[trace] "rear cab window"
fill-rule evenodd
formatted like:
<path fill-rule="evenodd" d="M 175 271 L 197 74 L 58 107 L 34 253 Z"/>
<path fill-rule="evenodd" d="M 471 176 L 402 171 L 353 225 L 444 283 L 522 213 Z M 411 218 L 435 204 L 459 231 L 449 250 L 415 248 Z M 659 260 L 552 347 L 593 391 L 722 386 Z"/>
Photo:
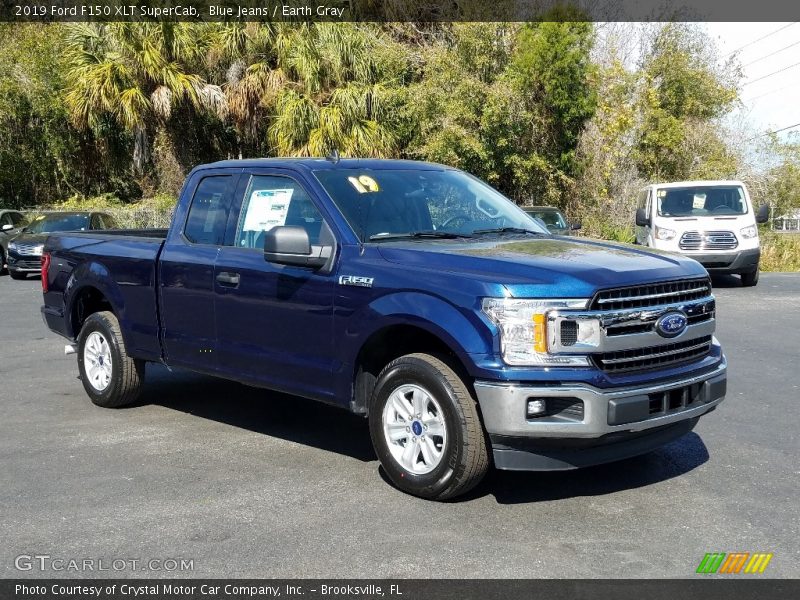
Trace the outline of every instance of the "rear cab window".
<path fill-rule="evenodd" d="M 215 245 L 219 246 L 223 244 L 232 194 L 232 187 L 235 178 L 234 174 L 216 174 L 202 177 L 195 190 L 184 226 L 183 235 L 190 242 L 194 244 Z"/>

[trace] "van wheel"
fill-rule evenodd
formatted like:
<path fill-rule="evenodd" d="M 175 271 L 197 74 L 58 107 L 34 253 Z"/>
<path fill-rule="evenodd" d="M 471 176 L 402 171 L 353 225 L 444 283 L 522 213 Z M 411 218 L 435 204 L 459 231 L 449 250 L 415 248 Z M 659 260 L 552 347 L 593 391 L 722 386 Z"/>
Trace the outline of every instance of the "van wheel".
<path fill-rule="evenodd" d="M 369 424 L 372 443 L 388 478 L 401 490 L 422 498 L 444 500 L 466 493 L 480 482 L 488 470 L 489 458 L 484 434 L 475 399 L 467 386 L 451 367 L 439 358 L 425 354 L 411 354 L 398 358 L 387 365 L 379 375 L 370 403 Z"/>
<path fill-rule="evenodd" d="M 21 272 L 11 269 L 9 269 L 9 273 L 10 277 L 14 280 L 22 280 L 27 279 L 27 273 L 25 272 Z"/>
<path fill-rule="evenodd" d="M 758 282 L 759 278 L 759 271 L 758 266 L 755 271 L 748 273 L 743 273 L 740 275 L 743 287 L 749 287 L 756 286 Z"/>
<path fill-rule="evenodd" d="M 106 311 L 91 314 L 83 324 L 78 339 L 78 364 L 80 376 L 84 388 L 94 404 L 107 408 L 116 408 L 131 404 L 138 398 L 144 382 L 145 365 L 144 361 L 132 359 L 128 354 L 122 337 L 118 320 L 113 313 Z"/>

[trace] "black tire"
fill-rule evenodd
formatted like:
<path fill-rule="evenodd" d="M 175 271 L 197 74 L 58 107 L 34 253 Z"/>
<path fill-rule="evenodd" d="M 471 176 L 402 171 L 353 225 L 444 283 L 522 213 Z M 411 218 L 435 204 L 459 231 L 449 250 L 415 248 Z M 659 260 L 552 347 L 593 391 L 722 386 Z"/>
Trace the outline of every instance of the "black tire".
<path fill-rule="evenodd" d="M 3 248 L 1 246 L 0 249 L 0 275 L 2 275 L 6 274 L 7 270 L 6 261 L 6 256 Z"/>
<path fill-rule="evenodd" d="M 105 311 L 92 314 L 85 320 L 78 337 L 78 363 L 80 378 L 86 392 L 94 404 L 106 408 L 116 408 L 128 405 L 136 401 L 143 386 L 145 371 L 145 361 L 133 359 L 127 353 L 117 318 L 110 312 Z M 91 383 L 86 360 L 86 346 L 91 334 L 97 332 L 108 344 L 108 353 L 111 359 L 110 376 L 107 386 L 100 390 Z"/>
<path fill-rule="evenodd" d="M 12 269 L 9 269 L 9 273 L 10 277 L 14 280 L 22 280 L 27 279 L 27 274 L 26 272 L 22 272 L 16 271 Z"/>
<path fill-rule="evenodd" d="M 759 270 L 757 267 L 753 272 L 743 273 L 740 275 L 743 287 L 752 287 L 757 285 L 759 278 Z"/>
<path fill-rule="evenodd" d="M 427 354 L 410 354 L 396 359 L 386 366 L 380 374 L 370 401 L 369 414 L 369 427 L 374 448 L 388 478 L 402 491 L 427 499 L 446 500 L 466 493 L 480 482 L 488 470 L 489 458 L 485 437 L 476 402 L 468 387 L 452 368 L 441 359 Z M 421 389 L 441 407 L 441 416 L 446 432 L 446 438 L 438 438 L 441 442 L 441 459 L 430 472 L 418 474 L 406 468 L 392 454 L 384 430 L 384 411 L 394 392 L 401 390 L 404 386 L 415 386 Z"/>

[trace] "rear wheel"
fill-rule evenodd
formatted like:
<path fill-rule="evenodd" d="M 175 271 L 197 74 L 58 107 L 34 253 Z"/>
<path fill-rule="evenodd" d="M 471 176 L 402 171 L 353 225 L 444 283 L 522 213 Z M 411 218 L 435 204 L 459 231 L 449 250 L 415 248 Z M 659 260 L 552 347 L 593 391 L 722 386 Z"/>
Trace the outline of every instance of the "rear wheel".
<path fill-rule="evenodd" d="M 756 286 L 758 282 L 759 278 L 759 270 L 757 266 L 754 271 L 749 273 L 742 273 L 740 277 L 741 277 L 742 285 L 745 287 L 749 287 Z"/>
<path fill-rule="evenodd" d="M 27 278 L 27 273 L 23 272 L 21 272 L 11 269 L 9 269 L 9 274 L 12 279 L 17 280 L 22 280 Z"/>
<path fill-rule="evenodd" d="M 121 333 L 118 320 L 111 312 L 104 311 L 92 314 L 85 321 L 78 337 L 78 363 L 81 381 L 86 392 L 94 404 L 107 408 L 121 407 L 133 403 L 139 396 L 144 380 L 145 365 L 143 361 L 133 359 L 128 355 Z"/>
<path fill-rule="evenodd" d="M 5 274 L 7 270 L 6 261 L 6 256 L 4 251 L 2 247 L 0 247 L 0 275 Z"/>
<path fill-rule="evenodd" d="M 425 354 L 411 354 L 396 359 L 384 368 L 378 378 L 371 400 L 369 414 L 370 432 L 374 448 L 389 479 L 401 490 L 423 498 L 443 500 L 466 493 L 481 481 L 488 470 L 489 460 L 487 447 L 475 400 L 469 389 L 452 368 L 441 359 Z"/>

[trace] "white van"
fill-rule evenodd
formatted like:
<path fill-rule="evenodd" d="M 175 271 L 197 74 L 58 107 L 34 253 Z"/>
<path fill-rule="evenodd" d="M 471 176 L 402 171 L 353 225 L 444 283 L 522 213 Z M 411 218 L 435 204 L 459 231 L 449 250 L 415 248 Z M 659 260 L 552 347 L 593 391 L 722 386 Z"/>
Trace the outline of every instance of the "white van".
<path fill-rule="evenodd" d="M 740 275 L 744 286 L 754 286 L 758 282 L 760 250 L 757 223 L 765 223 L 769 217 L 769 207 L 765 204 L 755 213 L 746 185 L 739 181 L 686 181 L 682 182 L 651 184 L 640 192 L 636 214 L 636 243 L 661 250 L 677 252 L 699 261 L 709 273 L 731 273 Z"/>

